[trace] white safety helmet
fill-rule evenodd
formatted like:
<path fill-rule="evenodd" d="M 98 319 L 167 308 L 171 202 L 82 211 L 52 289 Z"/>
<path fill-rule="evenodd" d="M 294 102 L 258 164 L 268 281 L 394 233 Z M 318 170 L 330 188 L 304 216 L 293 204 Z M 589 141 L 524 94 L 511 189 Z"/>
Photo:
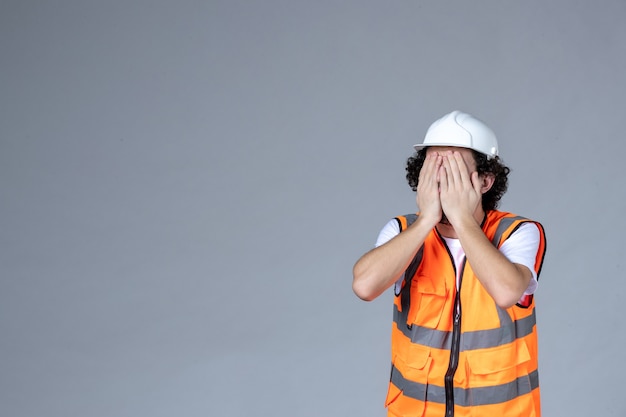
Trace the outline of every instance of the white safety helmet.
<path fill-rule="evenodd" d="M 423 143 L 414 145 L 416 150 L 431 146 L 448 146 L 470 148 L 486 155 L 489 160 L 498 156 L 498 146 L 496 137 L 493 131 L 483 122 L 468 114 L 458 111 L 453 111 L 434 122 L 429 128 L 425 136 Z"/>

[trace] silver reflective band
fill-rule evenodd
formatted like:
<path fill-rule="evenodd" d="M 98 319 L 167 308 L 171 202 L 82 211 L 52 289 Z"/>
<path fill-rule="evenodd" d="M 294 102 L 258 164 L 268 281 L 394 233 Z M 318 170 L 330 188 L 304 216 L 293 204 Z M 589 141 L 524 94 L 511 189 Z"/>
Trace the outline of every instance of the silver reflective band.
<path fill-rule="evenodd" d="M 510 343 L 519 338 L 524 337 L 532 333 L 536 323 L 535 312 L 533 308 L 532 314 L 524 318 L 514 321 L 509 320 L 497 328 L 461 333 L 461 351 L 488 348 Z M 394 321 L 398 330 L 400 331 L 414 343 L 433 348 L 450 350 L 451 346 L 452 331 L 443 331 L 419 326 L 415 324 L 409 327 L 406 322 L 406 316 L 399 312 L 397 306 L 394 304 Z"/>
<path fill-rule="evenodd" d="M 504 384 L 488 387 L 465 388 L 454 387 L 454 401 L 455 405 L 467 407 L 470 406 L 479 406 L 503 403 L 532 392 L 535 389 L 539 387 L 538 371 L 536 370 L 527 375 L 519 377 L 515 380 Z M 445 387 L 434 385 L 428 382 L 428 385 L 411 381 L 404 378 L 397 368 L 393 365 L 391 376 L 391 382 L 403 392 L 403 395 L 417 400 L 445 404 L 446 400 L 445 391 Z"/>

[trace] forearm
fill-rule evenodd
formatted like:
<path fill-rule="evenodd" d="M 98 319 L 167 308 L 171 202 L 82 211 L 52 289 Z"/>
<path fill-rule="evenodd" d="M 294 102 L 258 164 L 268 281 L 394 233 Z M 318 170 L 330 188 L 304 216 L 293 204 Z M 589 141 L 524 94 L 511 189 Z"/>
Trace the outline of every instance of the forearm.
<path fill-rule="evenodd" d="M 513 305 L 520 299 L 527 287 L 533 274 L 524 266 L 510 262 L 487 238 L 476 221 L 470 218 L 454 226 L 465 253 L 466 257 L 476 276 L 486 290 L 500 307 L 507 308 Z"/>
<path fill-rule="evenodd" d="M 368 252 L 357 261 L 353 269 L 353 289 L 356 295 L 363 300 L 370 301 L 378 297 L 398 279 L 407 268 L 435 224 L 419 216 L 416 221 L 404 231 L 386 243 Z"/>

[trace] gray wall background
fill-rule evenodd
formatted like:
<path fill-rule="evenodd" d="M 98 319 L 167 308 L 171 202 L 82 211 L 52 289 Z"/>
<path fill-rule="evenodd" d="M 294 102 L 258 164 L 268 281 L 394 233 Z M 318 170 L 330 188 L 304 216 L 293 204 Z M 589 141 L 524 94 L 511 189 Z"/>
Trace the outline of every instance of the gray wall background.
<path fill-rule="evenodd" d="M 623 416 L 624 330 L 621 307 L 624 290 L 624 110 L 626 59 L 625 1 L 273 1 L 1 1 L 0 11 L 0 416 L 41 416 L 382 416 L 388 375 L 391 293 L 367 304 L 356 299 L 351 290 L 351 265 L 373 244 L 380 228 L 390 217 L 415 210 L 414 195 L 404 181 L 404 162 L 433 119 L 457 108 L 487 120 L 499 137 L 503 159 L 513 170 L 502 208 L 540 220 L 547 230 L 548 252 L 537 296 L 539 320 L 541 378 L 544 416 Z"/>

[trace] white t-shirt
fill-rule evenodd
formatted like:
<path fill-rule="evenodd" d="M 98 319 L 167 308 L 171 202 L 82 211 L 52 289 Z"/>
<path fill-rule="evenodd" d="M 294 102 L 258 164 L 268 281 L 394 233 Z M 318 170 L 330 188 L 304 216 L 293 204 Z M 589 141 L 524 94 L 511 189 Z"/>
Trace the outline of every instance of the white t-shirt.
<path fill-rule="evenodd" d="M 532 272 L 532 279 L 523 295 L 529 295 L 534 294 L 538 286 L 537 276 L 534 269 L 536 257 L 540 241 L 540 235 L 537 226 L 531 222 L 526 222 L 521 225 L 508 239 L 504 241 L 499 250 L 509 261 L 526 266 Z M 381 246 L 400 233 L 400 228 L 397 220 L 391 219 L 383 228 L 380 233 L 376 242 L 376 247 Z M 465 256 L 464 251 L 458 239 L 448 238 L 443 237 L 454 259 L 457 272 Z M 395 284 L 396 295 L 397 294 L 404 278 L 402 275 Z M 457 276 L 457 287 L 459 280 L 460 276 Z"/>

